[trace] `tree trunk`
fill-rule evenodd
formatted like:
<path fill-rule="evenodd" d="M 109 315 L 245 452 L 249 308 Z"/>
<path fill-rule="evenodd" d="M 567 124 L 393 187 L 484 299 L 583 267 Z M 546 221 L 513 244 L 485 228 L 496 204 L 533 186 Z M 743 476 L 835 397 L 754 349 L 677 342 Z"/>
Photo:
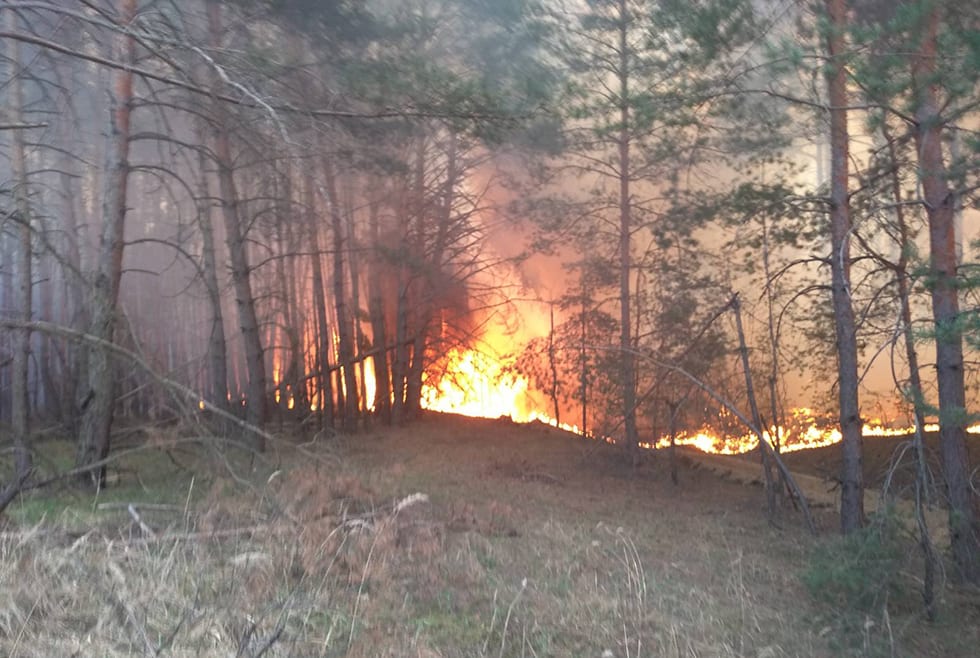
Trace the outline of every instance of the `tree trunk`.
<path fill-rule="evenodd" d="M 61 317 L 64 325 L 77 328 L 86 328 L 90 324 L 84 302 L 86 291 L 86 283 L 81 255 L 81 224 L 77 204 L 78 196 L 73 180 L 77 165 L 69 150 L 75 130 L 67 117 L 78 118 L 73 106 L 73 101 L 69 99 L 66 120 L 59 122 L 59 138 L 64 149 L 58 153 L 60 193 L 63 199 L 62 216 L 64 235 L 64 253 L 61 270 L 63 274 L 63 287 L 61 293 L 64 298 Z M 60 413 L 68 433 L 73 436 L 78 436 L 80 404 L 79 393 L 85 389 L 87 357 L 86 347 L 69 342 L 62 346 L 59 353 L 62 361 L 62 369 L 60 395 L 61 408 Z M 52 68 L 58 85 L 64 88 L 68 87 L 67 79 L 71 72 L 63 71 L 64 62 L 56 61 Z"/>
<path fill-rule="evenodd" d="M 343 380 L 344 403 L 343 407 L 344 429 L 350 431 L 356 431 L 359 415 L 358 388 L 355 370 L 355 348 L 352 335 L 352 317 L 350 312 L 345 283 L 345 264 L 346 238 L 343 225 L 342 211 L 339 205 L 335 175 L 329 163 L 324 163 L 324 175 L 326 179 L 327 204 L 333 232 L 333 278 L 335 311 L 337 318 L 337 326 L 339 361 Z"/>
<path fill-rule="evenodd" d="M 943 118 L 937 85 L 934 81 L 938 56 L 938 37 L 941 3 L 934 3 L 925 19 L 924 31 L 919 50 L 913 57 L 912 70 L 916 99 L 914 137 L 918 155 L 918 169 L 928 221 L 930 250 L 930 289 L 934 322 L 940 429 L 940 448 L 948 497 L 951 546 L 959 577 L 968 582 L 980 584 L 980 525 L 976 497 L 971 486 L 971 473 L 966 444 L 967 416 L 964 381 L 963 341 L 958 294 L 958 267 L 955 224 L 955 195 L 947 183 L 947 172 L 942 147 Z"/>
<path fill-rule="evenodd" d="M 91 324 L 89 333 L 103 341 L 113 342 L 115 315 L 122 270 L 129 165 L 128 161 L 133 80 L 132 71 L 122 69 L 116 72 L 108 94 L 110 106 L 102 210 L 102 229 L 96 270 L 90 293 Z M 81 420 L 77 460 L 79 468 L 104 460 L 109 451 L 114 399 L 114 381 L 112 365 L 108 349 L 92 346 L 88 352 L 88 388 Z M 131 66 L 135 60 L 135 39 L 120 34 L 116 38 L 117 60 Z M 127 29 L 136 16 L 136 0 L 120 0 L 120 24 Z M 81 477 L 100 489 L 105 483 L 105 465 L 85 472 Z"/>
<path fill-rule="evenodd" d="M 32 304 L 33 286 L 32 225 L 25 157 L 25 142 L 23 130 L 14 128 L 12 132 L 12 141 L 10 154 L 16 217 L 15 228 L 16 237 L 14 283 L 16 289 L 15 318 L 27 323 L 31 322 L 33 313 Z M 14 448 L 15 482 L 24 482 L 32 469 L 32 456 L 30 448 L 29 364 L 30 358 L 31 330 L 25 327 L 13 331 L 13 353 L 11 415 L 11 426 Z M 20 45 L 16 39 L 7 40 L 7 55 L 11 72 L 9 80 L 8 116 L 12 125 L 23 124 L 23 91 L 21 77 Z M 18 28 L 17 14 L 8 8 L 5 12 L 8 29 L 14 33 Z"/>
<path fill-rule="evenodd" d="M 392 410 L 393 422 L 398 426 L 406 421 L 406 378 L 408 374 L 409 358 L 408 335 L 408 317 L 409 311 L 408 299 L 409 275 L 407 266 L 403 263 L 400 269 L 396 315 L 395 348 L 395 354 L 392 365 Z"/>
<path fill-rule="evenodd" d="M 912 322 L 909 258 L 910 249 L 913 245 L 909 228 L 905 217 L 897 152 L 886 121 L 882 121 L 882 129 L 889 151 L 891 172 L 891 189 L 899 232 L 899 261 L 894 267 L 902 324 L 902 331 L 909 371 L 908 396 L 912 404 L 915 434 L 913 440 L 916 462 L 915 505 L 920 547 L 923 553 L 924 564 L 923 577 L 923 600 L 929 621 L 935 620 L 935 590 L 937 569 L 940 565 L 940 559 L 933 544 L 924 511 L 929 496 L 928 467 L 924 444 L 925 419 L 924 415 L 925 401 Z"/>
<path fill-rule="evenodd" d="M 293 328 L 295 319 L 291 316 L 291 306 L 286 265 L 286 258 L 290 249 L 284 234 L 286 219 L 281 211 L 282 203 L 278 184 L 273 192 L 273 198 L 276 205 L 276 219 L 274 229 L 274 242 L 279 257 L 275 259 L 273 265 L 274 271 L 273 294 L 279 301 L 279 310 L 282 320 L 271 327 L 274 336 L 278 329 L 279 337 L 268 342 L 269 348 L 273 356 L 273 364 L 275 364 L 275 352 L 280 352 L 278 372 L 273 375 L 277 401 L 277 414 L 281 424 L 284 412 L 289 410 L 290 380 L 296 371 L 292 368 L 293 356 L 296 353 Z"/>
<path fill-rule="evenodd" d="M 290 258 L 286 263 L 285 307 L 290 320 L 287 326 L 288 335 L 290 342 L 290 358 L 285 379 L 289 391 L 288 408 L 291 400 L 295 407 L 302 406 L 308 408 L 303 377 L 305 373 L 304 358 L 305 347 L 303 328 L 306 324 L 306 314 L 301 307 L 301 296 L 299 284 L 302 271 L 300 259 Z M 290 210 L 293 206 L 293 171 L 288 168 L 284 179 L 285 187 L 284 198 L 279 202 L 284 203 L 285 210 L 281 219 L 285 226 L 285 238 L 289 254 L 293 254 L 300 248 L 297 227 L 290 220 Z"/>
<path fill-rule="evenodd" d="M 211 201 L 206 168 L 206 162 L 203 151 L 199 151 L 199 183 L 198 222 L 202 237 L 203 264 L 203 280 L 211 312 L 211 324 L 208 340 L 208 359 L 210 378 L 208 389 L 208 400 L 220 409 L 227 411 L 229 407 L 228 392 L 227 349 L 224 332 L 224 324 L 213 227 L 211 212 Z M 201 143 L 205 142 L 202 130 Z"/>
<path fill-rule="evenodd" d="M 550 312 L 549 318 L 550 324 L 548 339 L 548 358 L 551 377 L 551 384 L 549 393 L 551 398 L 554 417 L 556 424 L 560 425 L 560 412 L 558 396 L 558 376 L 556 360 L 556 349 L 554 341 L 555 331 L 554 306 L 554 301 L 551 301 L 549 306 Z"/>
<path fill-rule="evenodd" d="M 620 113 L 619 158 L 619 238 L 620 282 L 619 298 L 620 308 L 620 347 L 622 362 L 621 382 L 624 419 L 624 447 L 635 461 L 638 448 L 638 434 L 636 422 L 636 371 L 631 332 L 631 298 L 630 275 L 632 267 L 631 246 L 631 232 L 632 228 L 630 182 L 631 175 L 630 154 L 631 141 L 630 128 L 630 66 L 628 37 L 629 11 L 627 0 L 619 0 L 619 91 Z"/>
<path fill-rule="evenodd" d="M 261 428 L 266 418 L 266 370 L 258 320 L 252 290 L 245 236 L 243 232 L 237 190 L 235 186 L 230 141 L 223 109 L 217 102 L 214 107 L 215 119 L 213 138 L 220 193 L 220 203 L 231 267 L 231 273 L 239 322 L 244 343 L 248 376 L 246 399 L 246 420 L 250 424 Z M 221 48 L 222 34 L 220 4 L 217 0 L 207 0 L 208 25 L 212 47 L 217 50 Z M 250 439 L 253 448 L 259 451 L 265 450 L 265 438 L 259 434 L 253 434 Z"/>
<path fill-rule="evenodd" d="M 375 397 L 375 412 L 386 426 L 391 424 L 391 384 L 388 370 L 387 333 L 381 274 L 382 259 L 378 252 L 380 245 L 380 231 L 377 202 L 371 201 L 369 208 L 369 228 L 371 239 L 375 252 L 369 268 L 368 277 L 369 312 L 372 332 L 372 340 L 375 353 L 373 359 L 376 388 Z"/>
<path fill-rule="evenodd" d="M 405 397 L 405 411 L 407 420 L 417 417 L 421 410 L 421 396 L 425 363 L 425 356 L 427 344 L 428 322 L 419 327 L 412 343 L 411 360 L 406 378 Z"/>
<path fill-rule="evenodd" d="M 365 344 L 361 320 L 361 285 L 358 261 L 352 254 L 359 253 L 359 245 L 357 239 L 354 207 L 348 193 L 346 201 L 347 209 L 345 216 L 349 248 L 348 271 L 350 276 L 353 342 L 355 350 L 355 355 L 360 355 Z M 361 418 L 367 430 L 367 414 L 369 407 L 367 391 L 367 364 L 364 359 L 358 358 L 355 363 L 358 386 Z"/>
<path fill-rule="evenodd" d="M 672 484 L 676 486 L 679 482 L 676 448 L 677 424 L 677 416 L 679 409 L 679 404 L 668 403 L 669 417 L 669 423 L 668 428 L 670 444 L 669 449 L 669 465 Z"/>
<path fill-rule="evenodd" d="M 313 253 L 311 257 L 314 313 L 316 320 L 317 348 L 317 392 L 319 396 L 318 410 L 321 418 L 321 425 L 334 428 L 334 407 L 332 378 L 330 368 L 331 336 L 327 319 L 326 304 L 326 297 L 322 265 L 314 189 L 314 181 L 308 169 L 306 179 L 306 199 L 308 223 L 308 233 Z"/>
<path fill-rule="evenodd" d="M 580 351 L 579 355 L 580 363 L 580 394 L 581 416 L 581 432 L 583 436 L 588 436 L 588 380 L 587 331 L 587 307 L 586 303 L 588 298 L 584 270 L 580 275 L 582 297 L 580 327 Z"/>
<path fill-rule="evenodd" d="M 832 296 L 834 312 L 838 362 L 838 387 L 842 438 L 841 507 L 841 529 L 845 535 L 861 528 L 864 522 L 864 502 L 862 460 L 862 426 L 859 409 L 856 328 L 851 299 L 849 238 L 850 226 L 848 175 L 849 141 L 846 110 L 848 99 L 844 59 L 847 0 L 827 0 L 829 18 L 828 53 L 830 57 L 828 72 L 828 86 L 830 107 L 831 177 L 830 202 Z"/>
<path fill-rule="evenodd" d="M 747 346 L 741 318 L 740 303 L 737 297 L 733 297 L 731 303 L 735 317 L 737 334 L 739 343 L 739 350 L 746 386 L 746 394 L 750 408 L 753 425 L 757 430 L 759 445 L 760 457 L 764 474 L 768 513 L 770 521 L 774 520 L 775 512 L 775 489 L 770 458 L 770 453 L 776 454 L 774 449 L 765 445 L 767 440 L 764 435 L 764 429 L 755 394 Z"/>

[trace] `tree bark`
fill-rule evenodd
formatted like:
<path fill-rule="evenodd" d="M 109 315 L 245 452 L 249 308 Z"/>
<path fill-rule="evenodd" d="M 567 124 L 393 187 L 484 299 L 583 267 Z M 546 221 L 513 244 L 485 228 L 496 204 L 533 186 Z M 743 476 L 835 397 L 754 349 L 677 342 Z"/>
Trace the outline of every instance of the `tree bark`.
<path fill-rule="evenodd" d="M 369 311 L 372 333 L 372 346 L 375 350 L 373 361 L 376 387 L 375 398 L 375 412 L 386 426 L 391 424 L 391 383 L 388 368 L 387 352 L 384 348 L 387 344 L 387 333 L 381 273 L 382 259 L 378 251 L 380 244 L 380 231 L 377 202 L 372 201 L 369 206 L 369 230 L 375 253 L 369 267 L 368 278 Z"/>
<path fill-rule="evenodd" d="M 558 376 L 556 358 L 555 333 L 554 300 L 549 303 L 549 319 L 550 325 L 548 339 L 548 348 L 547 352 L 551 378 L 551 384 L 549 393 L 552 403 L 553 412 L 556 424 L 560 425 L 560 412 L 558 396 Z"/>
<path fill-rule="evenodd" d="M 829 19 L 828 52 L 830 59 L 828 74 L 831 160 L 830 205 L 832 299 L 834 309 L 838 364 L 838 388 L 842 439 L 841 506 L 841 528 L 844 535 L 860 529 L 864 523 L 864 503 L 862 457 L 862 424 L 859 412 L 856 325 L 851 301 L 850 266 L 850 219 L 848 178 L 849 138 L 846 109 L 848 101 L 845 61 L 846 0 L 827 0 Z"/>
<path fill-rule="evenodd" d="M 359 394 L 354 362 L 355 350 L 352 334 L 352 316 L 349 308 L 345 282 L 345 265 L 344 254 L 347 249 L 343 218 L 337 193 L 336 180 L 332 166 L 325 162 L 323 172 L 326 179 L 327 204 L 333 233 L 333 278 L 335 310 L 337 318 L 337 327 L 339 360 L 343 381 L 344 404 L 343 408 L 344 428 L 349 431 L 356 431 L 359 415 Z"/>
<path fill-rule="evenodd" d="M 936 73 L 941 3 L 934 3 L 924 21 L 922 38 L 918 51 L 913 55 L 912 72 L 916 103 L 914 137 L 918 155 L 918 168 L 928 222 L 930 250 L 930 287 L 934 324 L 939 405 L 940 447 L 948 499 L 951 546 L 959 577 L 967 582 L 980 583 L 980 526 L 976 496 L 972 490 L 969 458 L 966 448 L 966 427 L 968 419 L 965 400 L 963 343 L 958 294 L 958 267 L 955 224 L 956 196 L 949 187 L 942 145 L 943 120 Z"/>
<path fill-rule="evenodd" d="M 638 434 L 636 420 L 636 369 L 631 327 L 631 294 L 630 277 L 632 266 L 631 243 L 631 196 L 630 187 L 631 177 L 630 152 L 631 143 L 630 126 L 630 64 L 628 34 L 630 20 L 627 0 L 619 0 L 619 65 L 618 74 L 619 80 L 620 128 L 618 148 L 619 184 L 619 245 L 620 287 L 619 292 L 620 314 L 620 347 L 622 362 L 621 384 L 624 419 L 624 447 L 634 460 L 638 450 Z"/>
<path fill-rule="evenodd" d="M 129 170 L 129 148 L 133 79 L 131 70 L 119 69 L 108 92 L 110 106 L 102 210 L 102 229 L 96 270 L 90 293 L 91 325 L 88 333 L 108 343 L 113 342 L 116 307 L 121 279 Z M 114 398 L 114 377 L 109 351 L 102 347 L 90 347 L 88 364 L 88 390 L 80 424 L 77 464 L 80 468 L 103 461 L 109 452 Z M 115 39 L 118 60 L 131 67 L 135 61 L 135 39 L 120 33 Z M 127 29 L 136 17 L 136 0 L 119 0 L 119 24 Z M 83 473 L 83 479 L 100 488 L 105 485 L 105 465 Z"/>
<path fill-rule="evenodd" d="M 936 617 L 935 600 L 936 573 L 940 563 L 923 510 L 928 500 L 928 467 L 924 443 L 925 420 L 924 415 L 924 395 L 912 322 L 909 258 L 910 249 L 913 245 L 911 234 L 905 217 L 897 152 L 886 121 L 882 125 L 882 131 L 889 150 L 891 172 L 891 190 L 895 208 L 895 216 L 899 232 L 899 259 L 894 267 L 902 324 L 902 331 L 909 371 L 908 396 L 912 404 L 915 431 L 913 442 L 916 460 L 915 505 L 920 547 L 923 553 L 924 564 L 923 575 L 923 599 L 927 616 L 931 622 Z"/>
<path fill-rule="evenodd" d="M 239 321 L 245 349 L 248 378 L 246 397 L 246 420 L 251 425 L 261 428 L 266 418 L 266 370 L 259 326 L 251 283 L 251 275 L 240 213 L 239 200 L 234 178 L 233 161 L 225 114 L 221 105 L 216 102 L 214 106 L 215 118 L 213 137 L 220 195 L 220 203 L 231 267 L 231 273 Z M 212 46 L 216 51 L 221 48 L 222 34 L 220 4 L 217 0 L 207 0 L 208 27 Z M 265 450 L 265 438 L 260 434 L 252 433 L 250 439 L 252 447 L 259 451 Z"/>
<path fill-rule="evenodd" d="M 355 356 L 361 356 L 365 343 L 361 320 L 361 283 L 358 259 L 354 257 L 354 253 L 359 253 L 358 237 L 356 231 L 355 213 L 349 190 L 346 201 L 347 211 L 345 215 L 347 236 L 349 248 L 348 269 L 351 287 L 351 316 Z M 360 404 L 360 418 L 366 430 L 367 425 L 369 406 L 367 390 L 367 364 L 364 359 L 356 358 L 355 362 Z"/>
<path fill-rule="evenodd" d="M 306 196 L 308 233 L 313 253 L 311 257 L 314 312 L 316 320 L 317 348 L 317 392 L 319 397 L 318 408 L 322 426 L 334 428 L 334 406 L 332 380 L 330 367 L 331 336 L 327 319 L 326 304 L 326 296 L 322 266 L 322 256 L 320 252 L 320 246 L 313 178 L 308 169 L 306 177 Z"/>
<path fill-rule="evenodd" d="M 14 274 L 16 292 L 15 317 L 28 324 L 32 319 L 33 311 L 32 305 L 33 285 L 32 225 L 25 157 L 25 142 L 23 129 L 13 129 L 10 155 L 16 216 L 15 229 L 17 243 Z M 31 332 L 28 327 L 13 330 L 13 347 L 11 417 L 14 451 L 15 481 L 25 481 L 32 469 L 32 456 L 30 448 L 30 420 L 29 375 Z M 7 40 L 7 54 L 11 75 L 9 79 L 8 120 L 15 125 L 23 124 L 23 89 L 20 74 L 21 61 L 19 43 L 15 40 Z M 9 8 L 4 12 L 8 29 L 16 32 L 18 20 L 15 12 Z"/>
<path fill-rule="evenodd" d="M 768 513 L 770 521 L 774 520 L 775 512 L 775 490 L 770 463 L 770 453 L 777 454 L 774 448 L 764 445 L 767 441 L 764 434 L 764 427 L 759 410 L 755 394 L 748 353 L 741 317 L 740 303 L 737 296 L 732 298 L 730 304 L 734 313 L 739 344 L 739 350 L 746 386 L 746 394 L 750 408 L 752 422 L 757 431 L 760 454 L 765 481 Z"/>
<path fill-rule="evenodd" d="M 406 403 L 406 379 L 408 372 L 410 354 L 407 342 L 409 318 L 409 308 L 408 299 L 410 276 L 407 264 L 402 263 L 399 269 L 398 294 L 396 306 L 395 352 L 392 364 L 392 413 L 393 421 L 397 426 L 407 421 Z"/>
<path fill-rule="evenodd" d="M 229 410 L 228 392 L 227 351 L 224 330 L 224 323 L 213 226 L 211 212 L 212 207 L 206 168 L 206 161 L 203 151 L 199 150 L 199 183 L 198 222 L 202 237 L 202 250 L 203 280 L 211 311 L 211 325 L 208 338 L 208 360 L 210 377 L 208 398 L 211 403 L 223 410 Z M 202 130 L 201 143 L 205 142 Z"/>

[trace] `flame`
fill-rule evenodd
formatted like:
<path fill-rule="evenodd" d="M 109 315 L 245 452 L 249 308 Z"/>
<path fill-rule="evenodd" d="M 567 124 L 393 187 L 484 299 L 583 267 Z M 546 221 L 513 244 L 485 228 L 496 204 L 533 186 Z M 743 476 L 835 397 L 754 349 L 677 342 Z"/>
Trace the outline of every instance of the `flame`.
<path fill-rule="evenodd" d="M 508 417 L 518 423 L 540 422 L 577 434 L 581 432 L 578 426 L 560 422 L 534 405 L 527 378 L 507 369 L 505 365 L 485 352 L 453 348 L 431 370 L 444 374 L 434 376 L 427 374 L 423 383 L 421 405 L 427 410 L 473 417 L 492 418 Z M 782 453 L 829 446 L 841 442 L 841 431 L 822 422 L 811 408 L 798 408 L 790 411 L 786 427 L 770 427 L 762 434 L 771 446 L 776 438 Z M 758 439 L 752 432 L 738 436 L 723 436 L 706 426 L 696 432 L 682 432 L 675 436 L 675 445 L 694 447 L 706 453 L 725 455 L 743 454 L 758 448 Z M 890 427 L 879 419 L 873 419 L 861 427 L 864 438 L 882 438 L 909 436 L 915 433 L 914 427 Z M 645 448 L 658 449 L 669 447 L 670 438 L 666 436 L 640 445 Z M 929 423 L 923 429 L 927 432 L 938 432 L 939 424 Z M 980 435 L 980 423 L 967 428 L 967 433 Z M 373 383 L 373 376 L 369 376 L 368 383 Z M 608 437 L 598 437 L 610 442 Z"/>
<path fill-rule="evenodd" d="M 421 404 L 423 408 L 433 411 L 485 418 L 510 417 L 518 422 L 528 422 L 529 415 L 523 413 L 528 385 L 526 378 L 506 371 L 501 363 L 483 352 L 452 348 L 440 361 L 434 369 L 444 373 L 441 377 L 425 376 L 421 397 Z"/>

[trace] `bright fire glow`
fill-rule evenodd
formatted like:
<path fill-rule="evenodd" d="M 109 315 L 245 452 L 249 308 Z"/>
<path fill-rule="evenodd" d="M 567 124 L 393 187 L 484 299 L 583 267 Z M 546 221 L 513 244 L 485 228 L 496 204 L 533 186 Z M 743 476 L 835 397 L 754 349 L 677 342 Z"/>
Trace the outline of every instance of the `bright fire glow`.
<path fill-rule="evenodd" d="M 439 362 L 435 371 L 447 373 L 441 377 L 428 377 L 423 384 L 421 406 L 431 411 L 483 418 L 508 417 L 519 423 L 541 422 L 576 434 L 580 431 L 577 426 L 558 422 L 550 415 L 535 407 L 526 378 L 505 368 L 500 362 L 484 352 L 452 348 Z M 810 408 L 799 408 L 791 411 L 787 427 L 771 427 L 763 434 L 768 442 L 778 437 L 782 453 L 834 445 L 843 438 L 838 428 L 823 426 Z M 676 445 L 694 447 L 706 453 L 729 455 L 743 454 L 758 448 L 758 438 L 750 432 L 738 437 L 722 436 L 707 427 L 693 433 L 679 433 L 675 438 Z M 878 419 L 862 426 L 864 438 L 911 436 L 915 432 L 912 427 L 889 428 Z M 641 444 L 644 448 L 658 449 L 670 446 L 670 437 L 662 437 L 654 442 Z M 966 429 L 970 434 L 980 434 L 980 423 Z M 923 428 L 928 432 L 938 431 L 938 425 L 930 423 Z"/>
<path fill-rule="evenodd" d="M 453 347 L 438 364 L 439 370 L 445 373 L 434 385 L 428 378 L 423 384 L 421 404 L 423 408 L 434 411 L 475 417 L 494 418 L 503 416 L 512 418 L 518 422 L 529 422 L 523 412 L 528 384 L 525 378 L 505 371 L 501 363 L 488 355 L 474 350 L 461 351 Z"/>

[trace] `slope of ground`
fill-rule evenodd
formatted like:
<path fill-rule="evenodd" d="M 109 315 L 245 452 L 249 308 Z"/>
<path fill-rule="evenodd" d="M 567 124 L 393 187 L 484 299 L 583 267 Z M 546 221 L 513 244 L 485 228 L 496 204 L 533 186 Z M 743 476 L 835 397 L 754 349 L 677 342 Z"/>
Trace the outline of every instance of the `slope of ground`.
<path fill-rule="evenodd" d="M 910 437 L 866 437 L 863 442 L 863 461 L 865 481 L 869 487 L 880 488 L 891 474 L 891 485 L 897 495 L 907 495 L 914 481 L 915 463 Z M 805 473 L 833 481 L 840 476 L 841 452 L 839 444 L 789 453 L 783 458 L 793 472 Z M 935 481 L 941 481 L 941 465 L 937 433 L 931 432 L 925 435 L 925 448 L 931 474 Z M 980 464 L 980 436 L 968 434 L 967 445 L 972 464 Z"/>
<path fill-rule="evenodd" d="M 433 416 L 407 428 L 330 439 L 289 436 L 266 458 L 232 454 L 170 435 L 154 437 L 152 450 L 127 457 L 112 471 L 118 483 L 97 501 L 71 492 L 45 492 L 18 503 L 0 540 L 0 656 L 70 655 L 472 657 L 796 656 L 883 655 L 970 656 L 980 640 L 977 599 L 958 591 L 946 595 L 937 624 L 921 620 L 912 570 L 897 576 L 902 589 L 889 589 L 859 616 L 833 597 L 816 600 L 802 582 L 817 553 L 833 555 L 836 517 L 831 509 L 817 509 L 817 521 L 829 538 L 811 539 L 791 510 L 782 511 L 777 527 L 766 522 L 762 490 L 720 476 L 682 457 L 679 486 L 671 485 L 663 454 L 647 454 L 639 467 L 627 466 L 614 447 L 579 439 L 550 428 L 495 421 Z"/>

